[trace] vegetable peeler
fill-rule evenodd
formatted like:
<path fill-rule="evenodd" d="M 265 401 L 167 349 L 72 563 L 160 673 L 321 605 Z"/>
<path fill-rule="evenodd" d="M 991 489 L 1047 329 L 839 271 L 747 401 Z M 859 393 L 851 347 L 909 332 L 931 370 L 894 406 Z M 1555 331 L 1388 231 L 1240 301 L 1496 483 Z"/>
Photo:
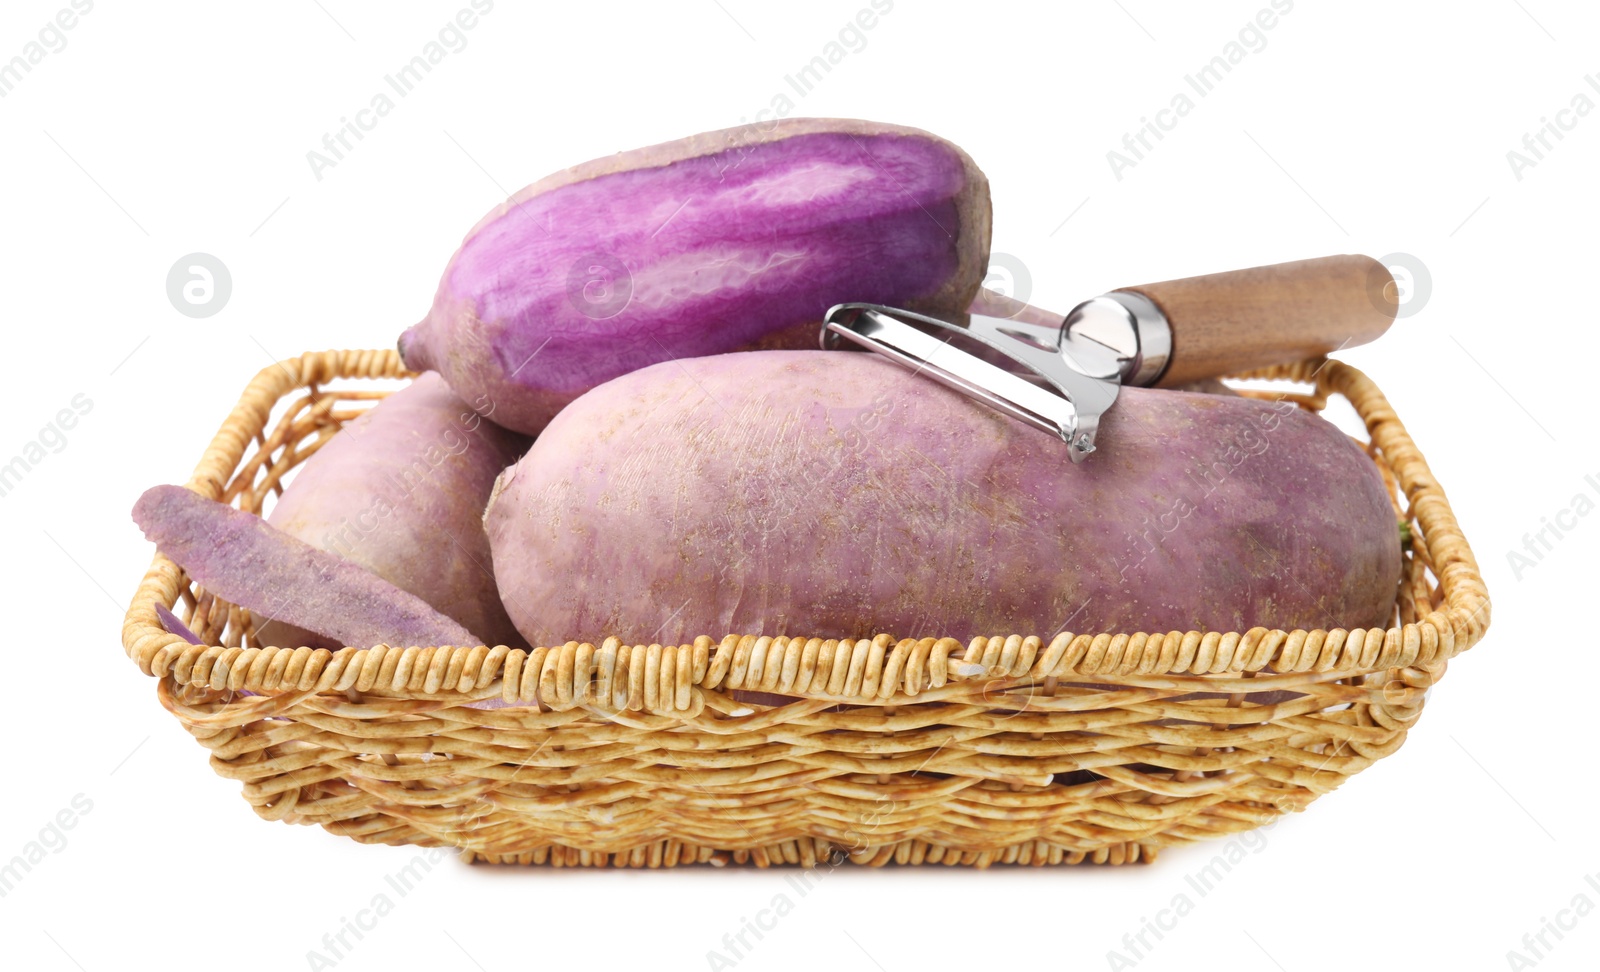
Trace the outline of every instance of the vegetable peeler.
<path fill-rule="evenodd" d="M 870 303 L 842 303 L 828 310 L 820 336 L 823 349 L 849 348 L 873 351 L 1060 438 L 1066 445 L 1075 464 L 1094 451 L 1099 421 L 1124 385 L 1169 387 L 1229 373 L 1311 358 L 1375 340 L 1392 324 L 1399 306 L 1393 277 L 1383 263 L 1363 255 L 1339 255 L 1121 288 L 1080 303 L 1057 322 L 1045 323 L 968 313 L 936 316 Z"/>

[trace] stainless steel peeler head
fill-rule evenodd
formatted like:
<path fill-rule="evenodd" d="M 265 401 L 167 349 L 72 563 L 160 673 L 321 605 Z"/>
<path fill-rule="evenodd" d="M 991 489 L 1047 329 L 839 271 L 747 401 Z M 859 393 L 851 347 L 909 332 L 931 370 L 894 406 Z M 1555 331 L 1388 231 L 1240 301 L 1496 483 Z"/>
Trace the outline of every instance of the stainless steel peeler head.
<path fill-rule="evenodd" d="M 1289 362 L 1307 360 L 1377 339 L 1396 318 L 1392 275 L 1381 262 L 1362 255 L 1338 255 L 1121 288 L 1079 304 L 1056 324 L 1040 325 L 1024 321 L 964 314 L 939 317 L 868 303 L 841 304 L 828 311 L 821 336 L 824 349 L 847 346 L 872 350 L 1063 439 L 1074 463 L 1094 450 L 1099 421 L 1125 384 L 1169 386 Z M 1175 355 L 1174 328 L 1182 330 Z"/>
<path fill-rule="evenodd" d="M 1081 303 L 1055 327 L 981 315 L 961 314 L 938 317 L 870 303 L 844 303 L 828 310 L 820 337 L 824 350 L 852 346 L 878 353 L 1057 437 L 1069 445 L 1068 456 L 1075 464 L 1094 451 L 1100 417 L 1115 401 L 1122 383 L 1148 385 L 1159 379 L 1171 353 L 1171 330 L 1157 306 L 1141 294 L 1119 291 Z"/>

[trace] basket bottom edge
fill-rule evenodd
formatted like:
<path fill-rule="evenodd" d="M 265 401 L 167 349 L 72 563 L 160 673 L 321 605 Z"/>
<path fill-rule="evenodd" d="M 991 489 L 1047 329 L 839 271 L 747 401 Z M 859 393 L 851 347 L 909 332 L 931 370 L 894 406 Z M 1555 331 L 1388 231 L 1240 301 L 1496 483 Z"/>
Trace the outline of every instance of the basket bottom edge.
<path fill-rule="evenodd" d="M 1088 850 L 1036 840 L 985 850 L 964 849 L 919 839 L 855 849 L 816 838 L 802 838 L 753 849 L 725 849 L 673 840 L 658 840 L 621 851 L 597 851 L 561 844 L 541 844 L 522 851 L 462 850 L 460 859 L 473 864 L 605 868 L 665 868 L 695 865 L 717 867 L 731 866 L 825 868 L 847 865 L 878 867 L 894 864 L 963 866 L 981 868 L 997 865 L 1041 866 L 1090 864 L 1111 866 L 1154 862 L 1159 851 L 1156 845 L 1138 842 L 1119 843 Z"/>

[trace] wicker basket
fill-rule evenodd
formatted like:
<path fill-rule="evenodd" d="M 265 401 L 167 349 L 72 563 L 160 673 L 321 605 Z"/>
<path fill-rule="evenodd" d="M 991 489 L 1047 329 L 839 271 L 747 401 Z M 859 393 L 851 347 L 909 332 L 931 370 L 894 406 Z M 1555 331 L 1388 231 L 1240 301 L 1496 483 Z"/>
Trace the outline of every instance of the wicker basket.
<path fill-rule="evenodd" d="M 213 770 L 243 784 L 243 796 L 262 818 L 319 826 L 362 842 L 458 848 L 468 860 L 591 866 L 667 866 L 686 863 L 1121 863 L 1152 860 L 1159 848 L 1244 831 L 1304 806 L 1401 745 L 1448 660 L 1482 638 L 1490 602 L 1472 554 L 1439 485 L 1382 394 L 1359 370 L 1323 359 L 1250 375 L 1296 381 L 1314 390 L 1285 396 L 1314 410 L 1339 393 L 1355 406 L 1411 536 L 1394 624 L 1386 630 L 1117 633 L 995 637 L 962 645 L 949 639 L 843 641 L 734 635 L 675 646 L 572 643 L 529 651 L 499 647 L 292 649 L 256 646 L 250 614 L 203 591 L 157 554 L 123 622 L 126 652 L 156 683 L 160 702 L 210 751 Z M 197 466 L 189 488 L 258 513 L 284 476 L 384 391 L 343 380 L 406 377 L 394 351 L 328 351 L 268 366 L 250 384 Z M 156 605 L 173 607 L 206 644 L 190 645 L 159 626 Z"/>

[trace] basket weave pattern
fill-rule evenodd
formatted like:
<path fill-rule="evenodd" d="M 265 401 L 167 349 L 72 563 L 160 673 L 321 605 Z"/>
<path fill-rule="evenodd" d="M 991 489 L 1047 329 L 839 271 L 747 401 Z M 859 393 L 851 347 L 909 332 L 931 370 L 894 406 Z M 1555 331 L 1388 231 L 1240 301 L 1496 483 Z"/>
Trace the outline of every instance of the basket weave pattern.
<path fill-rule="evenodd" d="M 320 826 L 363 842 L 458 847 L 468 859 L 575 866 L 752 863 L 1122 863 L 1153 859 L 1159 848 L 1248 830 L 1304 806 L 1402 744 L 1449 659 L 1483 637 L 1490 603 L 1472 554 L 1438 483 L 1379 389 L 1355 368 L 1322 359 L 1249 375 L 1300 382 L 1311 392 L 1273 394 L 1319 410 L 1334 393 L 1349 400 L 1368 427 L 1368 447 L 1412 532 L 1395 618 L 1387 629 L 1010 635 L 958 643 L 947 638 L 839 640 L 731 635 L 670 646 L 575 643 L 525 650 L 496 647 L 350 647 L 335 651 L 258 646 L 250 613 L 207 593 L 158 553 L 134 597 L 122 628 L 127 654 L 157 682 L 160 701 L 210 753 L 214 771 L 243 784 L 243 796 L 262 818 Z M 305 355 L 262 370 L 223 424 L 187 486 L 256 513 L 288 473 L 385 392 L 348 380 L 407 376 L 394 351 L 332 351 Z M 157 603 L 173 607 L 206 644 L 193 645 L 164 631 L 154 614 Z"/>

